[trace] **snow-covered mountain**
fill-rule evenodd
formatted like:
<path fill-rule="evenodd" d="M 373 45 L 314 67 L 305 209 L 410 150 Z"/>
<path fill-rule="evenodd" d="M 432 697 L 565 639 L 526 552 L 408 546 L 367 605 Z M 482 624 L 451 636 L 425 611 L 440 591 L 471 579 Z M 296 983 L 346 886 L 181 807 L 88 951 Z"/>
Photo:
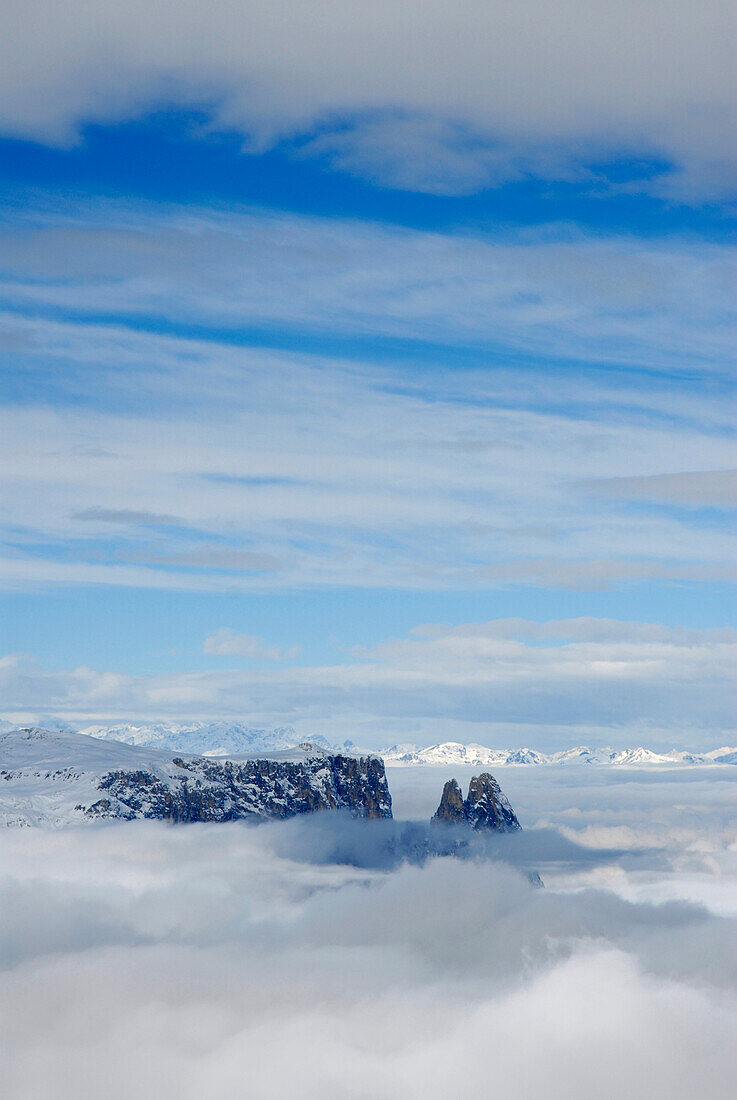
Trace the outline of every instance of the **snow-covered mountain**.
<path fill-rule="evenodd" d="M 388 766 L 456 766 L 489 767 L 524 765 L 564 765 L 587 764 L 606 766 L 737 764 L 737 749 L 726 747 L 703 753 L 674 750 L 664 753 L 641 747 L 616 751 L 608 748 L 593 748 L 581 746 L 552 753 L 542 753 L 528 748 L 514 749 L 492 749 L 482 745 L 448 742 L 421 748 L 409 743 L 396 745 L 380 752 Z"/>
<path fill-rule="evenodd" d="M 326 809 L 346 809 L 358 817 L 391 817 L 391 800 L 381 757 L 328 753 L 310 744 L 282 751 L 223 759 L 172 753 L 74 733 L 26 728 L 0 734 L 0 824 L 57 826 L 104 818 L 154 818 L 171 821 L 226 821 L 290 816 Z"/>
<path fill-rule="evenodd" d="M 530 749 L 506 750 L 495 750 L 476 743 L 464 744 L 453 741 L 422 748 L 409 744 L 396 745 L 380 752 L 386 763 L 394 766 L 415 765 L 444 765 L 480 767 L 484 768 L 512 764 L 532 764 L 547 763 L 549 758 Z"/>
<path fill-rule="evenodd" d="M 287 750 L 299 744 L 305 738 L 298 735 L 292 727 L 266 729 L 254 728 L 238 722 L 216 721 L 181 724 L 162 723 L 142 724 L 92 725 L 80 728 L 77 732 L 96 738 L 140 746 L 198 754 L 213 757 L 220 757 Z M 325 738 L 310 735 L 309 742 L 325 749 L 331 748 Z"/>

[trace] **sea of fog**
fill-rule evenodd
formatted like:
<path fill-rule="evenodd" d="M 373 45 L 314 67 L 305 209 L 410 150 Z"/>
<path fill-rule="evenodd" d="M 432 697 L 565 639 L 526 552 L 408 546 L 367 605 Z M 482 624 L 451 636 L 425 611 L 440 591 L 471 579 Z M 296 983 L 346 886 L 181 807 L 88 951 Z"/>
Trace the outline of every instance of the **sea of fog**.
<path fill-rule="evenodd" d="M 427 1100 L 472 1093 L 547 1100 L 731 1098 L 737 1073 L 737 767 L 614 770 L 582 766 L 574 768 L 501 768 L 494 771 L 525 829 L 517 836 L 491 838 L 453 856 L 426 857 L 424 822 L 436 808 L 448 769 L 389 769 L 397 822 L 356 823 L 327 813 L 281 823 L 172 826 L 141 821 L 57 830 L 7 829 L 0 847 L 0 1079 L 7 1100 L 87 1098 L 263 1098 Z M 545 889 L 530 884 L 530 870 L 540 872 Z M 464 787 L 472 772 L 454 769 Z"/>

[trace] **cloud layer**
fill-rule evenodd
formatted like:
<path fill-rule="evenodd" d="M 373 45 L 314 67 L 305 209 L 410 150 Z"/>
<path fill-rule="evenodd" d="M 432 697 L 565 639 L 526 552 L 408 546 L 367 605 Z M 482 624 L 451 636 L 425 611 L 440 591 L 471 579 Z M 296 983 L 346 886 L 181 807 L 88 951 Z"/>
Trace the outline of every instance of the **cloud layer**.
<path fill-rule="evenodd" d="M 259 4 L 246 0 L 221 0 L 205 9 L 189 0 L 167 0 L 152 7 L 135 0 L 112 6 L 85 0 L 75 6 L 75 20 L 67 20 L 50 0 L 23 0 L 3 37 L 0 125 L 6 133 L 52 142 L 70 143 L 84 123 L 118 121 L 161 107 L 201 108 L 211 125 L 242 133 L 247 150 L 262 150 L 281 140 L 294 143 L 302 155 L 318 155 L 345 170 L 394 186 L 444 193 L 462 193 L 531 175 L 551 179 L 597 181 L 592 166 L 623 156 L 652 159 L 670 170 L 653 183 L 646 168 L 634 168 L 635 183 L 686 200 L 725 195 L 734 187 L 736 164 L 732 155 L 735 109 L 732 63 L 737 32 L 733 6 L 724 0 L 608 4 L 561 0 L 552 6 L 539 0 L 522 8 L 515 3 L 403 4 L 344 5 L 331 0 Z"/>
<path fill-rule="evenodd" d="M 221 591 L 327 584 L 423 588 L 531 585 L 591 589 L 647 580 L 733 580 L 737 548 L 722 514 L 734 506 L 733 405 L 728 374 L 735 337 L 733 249 L 707 244 L 591 239 L 560 229 L 534 234 L 430 233 L 265 213 L 47 202 L 1 226 L 9 399 L 1 409 L 4 549 L 0 556 L 0 583 L 6 585 L 97 583 Z M 268 340 L 299 346 L 299 351 L 268 350 Z"/>
<path fill-rule="evenodd" d="M 170 1099 L 247 1090 L 254 1100 L 269 1096 L 433 1099 L 451 1094 L 461 1078 L 468 1089 L 585 1100 L 592 1095 L 643 1100 L 662 1093 L 683 1100 L 702 1095 L 727 1100 L 737 1067 L 732 1039 L 737 1021 L 737 967 L 734 905 L 723 914 L 687 899 L 696 875 L 706 900 L 712 885 L 734 883 L 734 832 L 710 833 L 731 811 L 726 793 L 699 783 L 683 797 L 697 804 L 702 818 L 689 839 L 660 852 L 657 866 L 638 859 L 611 864 L 569 844 L 562 862 L 541 866 L 549 887 L 536 891 L 510 866 L 492 861 L 440 859 L 387 872 L 323 858 L 325 829 L 340 835 L 340 821 L 304 821 L 260 827 L 163 827 L 150 823 L 48 832 L 9 831 L 0 858 L 0 880 L 9 915 L 0 933 L 3 1088 L 10 1100 L 53 1093 L 60 1100 L 98 1092 L 117 1100 L 136 1090 Z M 618 824 L 646 817 L 648 794 L 620 783 L 613 794 Z M 569 811 L 580 805 L 579 824 L 586 827 L 600 791 L 589 790 L 582 775 Z M 656 905 L 646 895 L 669 883 L 673 898 Z M 690 872 L 677 864 L 689 852 Z M 369 849 L 374 830 L 362 828 Z"/>
<path fill-rule="evenodd" d="M 734 736 L 734 702 L 737 632 L 730 629 L 693 630 L 598 619 L 583 619 L 540 624 L 515 619 L 454 627 L 439 625 L 418 628 L 405 638 L 354 651 L 353 659 L 338 665 L 249 668 L 133 676 L 88 668 L 47 670 L 18 655 L 0 660 L 0 688 L 6 713 L 20 716 L 49 714 L 78 719 L 236 717 L 254 725 L 293 724 L 303 735 L 320 734 L 337 743 L 349 738 L 381 748 L 393 741 L 469 740 L 494 745 L 529 743 L 540 750 L 590 742 L 622 744 L 634 741 L 695 749 L 716 747 Z M 229 648 L 234 657 L 253 658 L 251 640 Z"/>
<path fill-rule="evenodd" d="M 635 366 L 644 372 L 699 368 L 727 378 L 734 348 L 736 255 L 732 243 L 691 237 L 639 238 L 634 234 L 589 235 L 567 224 L 512 230 L 494 225 L 433 232 L 334 217 L 312 217 L 254 209 L 228 209 L 39 197 L 33 205 L 10 199 L 7 222 L 0 226 L 3 260 L 2 298 L 12 309 L 92 320 L 115 318 L 152 327 L 201 327 L 205 335 L 270 331 L 326 337 L 364 339 L 391 338 L 452 347 L 481 347 L 487 356 L 499 351 L 594 364 Z"/>

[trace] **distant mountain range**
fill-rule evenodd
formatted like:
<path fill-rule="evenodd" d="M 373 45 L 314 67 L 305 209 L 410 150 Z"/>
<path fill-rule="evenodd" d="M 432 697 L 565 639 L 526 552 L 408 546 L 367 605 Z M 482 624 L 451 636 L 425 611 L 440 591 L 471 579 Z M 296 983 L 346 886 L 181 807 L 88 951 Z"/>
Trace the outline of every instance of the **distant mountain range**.
<path fill-rule="evenodd" d="M 482 745 L 447 742 L 422 748 L 412 744 L 396 745 L 380 752 L 388 766 L 459 766 L 486 767 L 540 765 L 564 765 L 587 764 L 605 766 L 737 764 L 737 748 L 724 747 L 704 753 L 674 750 L 659 753 L 643 747 L 619 750 L 581 746 L 552 753 L 543 753 L 529 748 L 513 749 L 492 749 Z"/>
<path fill-rule="evenodd" d="M 424 747 L 413 744 L 398 744 L 382 750 L 369 752 L 382 756 L 388 766 L 464 766 L 486 768 L 532 765 L 569 765 L 586 764 L 602 766 L 684 765 L 737 764 L 737 748 L 727 746 L 706 752 L 673 750 L 666 752 L 640 747 L 617 750 L 583 746 L 547 753 L 528 748 L 495 749 L 476 743 L 466 744 L 451 741 Z M 131 723 L 78 726 L 46 718 L 43 723 L 47 728 L 80 733 L 103 740 L 120 742 L 130 745 L 216 757 L 228 757 L 277 752 L 291 749 L 305 740 L 305 735 L 297 733 L 292 727 L 256 728 L 238 722 L 226 721 L 179 723 Z M 349 740 L 338 745 L 330 744 L 323 736 L 309 735 L 308 740 L 313 746 L 330 751 L 362 751 Z M 14 728 L 13 724 L 0 720 L 0 733 Z"/>
<path fill-rule="evenodd" d="M 306 737 L 298 735 L 292 727 L 262 728 L 253 728 L 241 723 L 223 721 L 180 724 L 169 724 L 163 723 L 145 724 L 93 725 L 77 728 L 76 732 L 101 739 L 122 742 L 127 744 L 213 756 L 247 755 L 256 752 L 269 752 L 287 750 L 304 741 Z M 310 743 L 324 749 L 332 748 L 324 738 L 317 736 L 309 736 Z"/>
<path fill-rule="evenodd" d="M 129 745 L 215 757 L 230 757 L 283 751 L 293 748 L 306 740 L 322 750 L 337 749 L 350 752 L 354 750 L 353 742 L 347 741 L 339 746 L 333 746 L 323 737 L 316 735 L 305 736 L 297 733 L 292 727 L 255 728 L 244 723 L 223 720 L 180 723 L 127 723 L 82 725 L 44 716 L 37 724 L 48 730 L 81 734 L 101 740 L 118 742 Z M 0 719 L 0 734 L 16 729 L 18 724 Z"/>

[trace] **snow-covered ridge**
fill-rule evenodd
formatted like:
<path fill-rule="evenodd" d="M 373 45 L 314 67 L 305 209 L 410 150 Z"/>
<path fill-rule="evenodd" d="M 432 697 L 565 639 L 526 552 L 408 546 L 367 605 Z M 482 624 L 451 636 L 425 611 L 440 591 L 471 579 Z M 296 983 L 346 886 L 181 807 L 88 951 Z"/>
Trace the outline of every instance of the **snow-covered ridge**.
<path fill-rule="evenodd" d="M 253 728 L 243 723 L 223 721 L 205 722 L 198 721 L 190 723 L 150 723 L 142 724 L 128 723 L 112 725 L 91 725 L 79 728 L 75 732 L 100 739 L 135 745 L 216 757 L 228 757 L 287 750 L 306 740 L 291 727 Z M 323 737 L 310 735 L 309 742 L 324 749 L 331 748 Z"/>
<path fill-rule="evenodd" d="M 290 816 L 326 809 L 346 809 L 358 817 L 391 817 L 391 800 L 381 757 L 327 752 L 309 743 L 269 753 L 244 754 L 223 759 L 173 753 L 62 731 L 23 727 L 0 735 L 0 824 L 58 826 L 105 818 L 156 818 L 169 821 L 226 821 Z"/>
<path fill-rule="evenodd" d="M 690 765 L 737 764 L 737 748 L 724 747 L 704 753 L 675 750 L 663 753 L 641 747 L 616 751 L 608 748 L 592 748 L 583 746 L 552 753 L 543 753 L 529 748 L 511 749 L 492 749 L 483 745 L 448 742 L 421 748 L 411 744 L 396 745 L 380 752 L 387 766 L 446 766 L 496 767 L 503 766 L 592 764 L 601 766 Z"/>

